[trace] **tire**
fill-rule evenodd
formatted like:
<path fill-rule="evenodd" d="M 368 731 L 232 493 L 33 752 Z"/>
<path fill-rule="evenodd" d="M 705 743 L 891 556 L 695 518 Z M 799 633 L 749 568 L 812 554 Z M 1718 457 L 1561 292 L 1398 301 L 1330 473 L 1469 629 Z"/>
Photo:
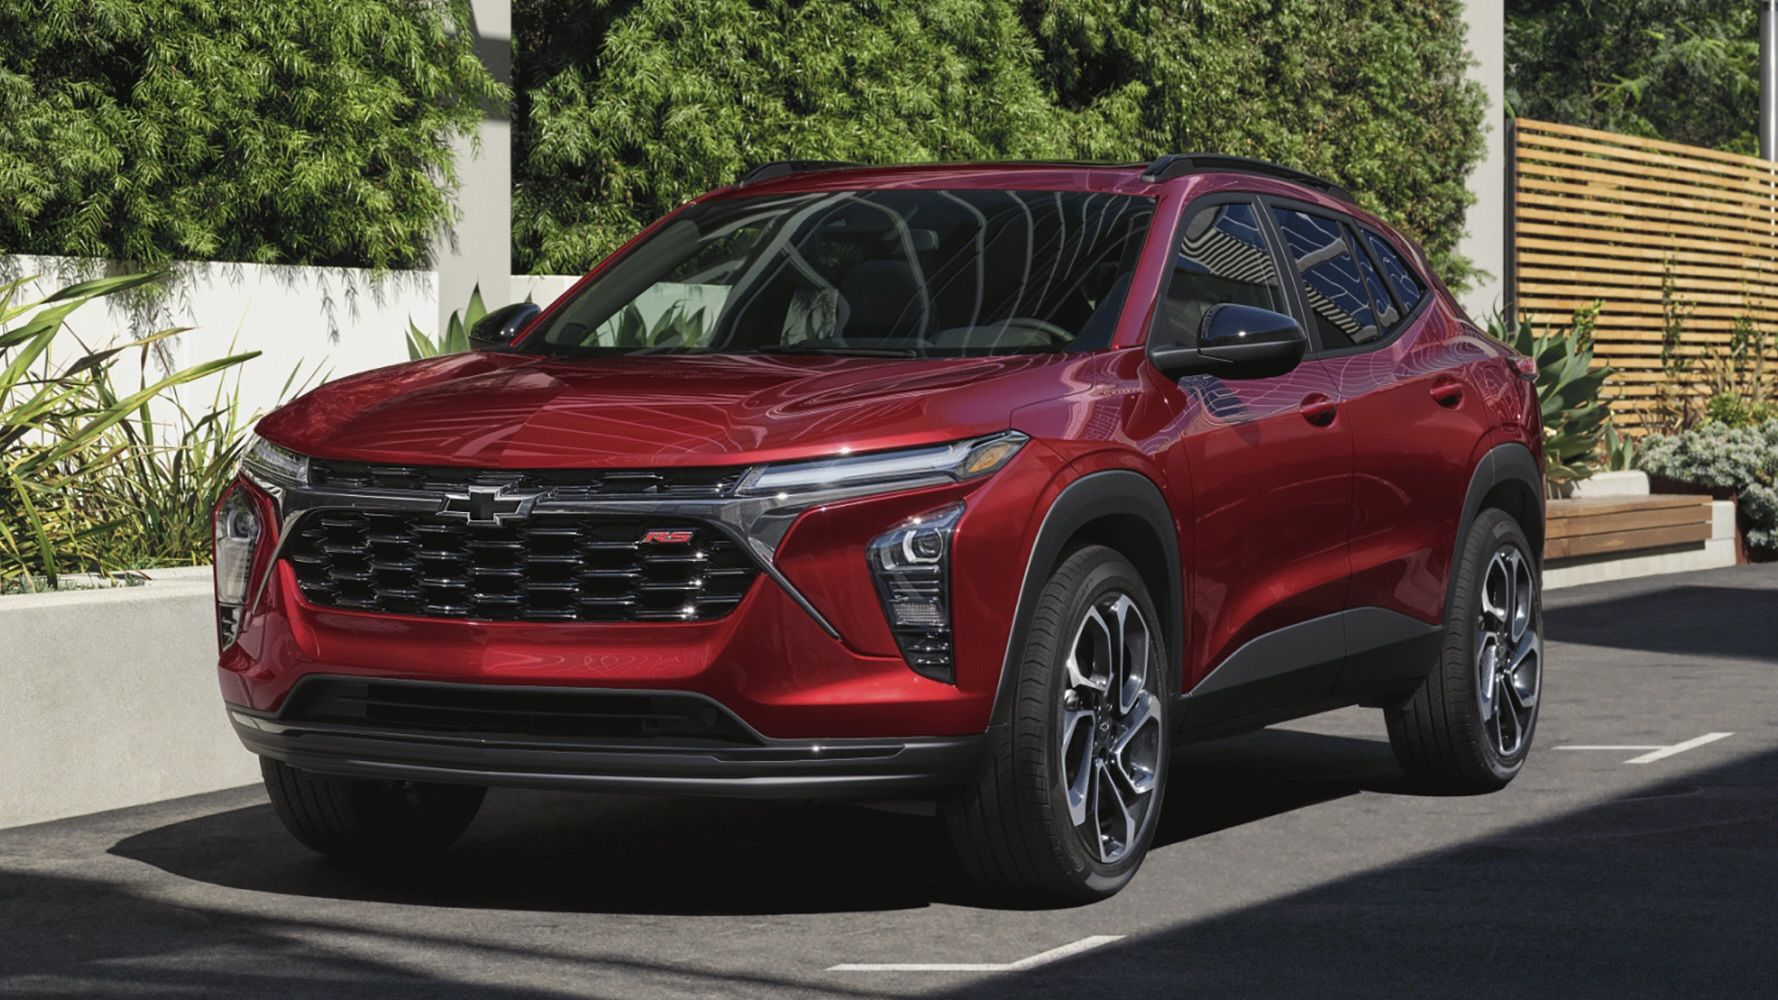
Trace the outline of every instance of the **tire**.
<path fill-rule="evenodd" d="M 441 852 L 464 832 L 480 808 L 487 789 L 479 786 L 342 778 L 300 770 L 277 760 L 261 757 L 261 769 L 265 786 L 278 818 L 297 840 L 314 851 L 348 862 L 390 862 L 420 859 Z"/>
<path fill-rule="evenodd" d="M 1432 791 L 1456 794 L 1487 792 L 1504 787 L 1520 772 L 1531 749 L 1541 697 L 1542 661 L 1541 581 L 1535 556 L 1521 526 L 1506 512 L 1490 508 L 1479 513 L 1465 538 L 1451 585 L 1439 663 L 1405 704 L 1385 710 L 1391 746 L 1411 781 Z M 1510 591 L 1499 589 L 1506 578 L 1516 582 Z M 1503 614 L 1492 609 L 1508 604 Z"/>
<path fill-rule="evenodd" d="M 944 806 L 944 814 L 956 851 L 969 877 L 992 894 L 1044 905 L 1087 903 L 1113 895 L 1130 882 L 1150 846 L 1161 810 L 1167 768 L 1170 663 L 1160 618 L 1136 568 L 1110 547 L 1088 546 L 1069 553 L 1051 575 L 1037 600 L 1006 704 L 999 707 L 978 778 Z M 1113 646 L 1135 649 L 1146 634 L 1146 657 L 1132 652 L 1125 660 L 1142 668 L 1124 673 L 1134 684 L 1113 685 Z M 1126 637 L 1122 643 L 1112 637 L 1115 627 Z"/>

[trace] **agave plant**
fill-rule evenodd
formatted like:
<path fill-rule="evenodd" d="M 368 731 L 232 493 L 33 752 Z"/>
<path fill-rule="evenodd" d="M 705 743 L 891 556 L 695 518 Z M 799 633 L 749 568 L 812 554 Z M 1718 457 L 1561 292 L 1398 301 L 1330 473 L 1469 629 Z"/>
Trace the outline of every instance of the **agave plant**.
<path fill-rule="evenodd" d="M 240 353 L 143 382 L 135 391 L 121 396 L 111 390 L 113 359 L 127 350 L 138 349 L 181 331 L 177 327 L 109 348 L 91 351 L 82 346 L 73 361 L 57 365 L 50 352 L 69 315 L 91 300 L 162 280 L 164 272 L 99 279 L 68 286 L 40 300 L 14 304 L 28 277 L 0 286 L 0 582 L 35 590 L 40 580 L 53 587 L 61 573 L 73 569 L 106 572 L 119 566 L 106 543 L 131 513 L 107 501 L 101 484 L 130 450 L 129 438 L 118 433 L 118 426 L 168 388 L 217 372 L 256 355 Z"/>
<path fill-rule="evenodd" d="M 487 312 L 477 284 L 473 289 L 469 302 L 462 311 L 453 311 L 446 325 L 436 339 L 427 335 L 410 319 L 409 329 L 407 333 L 407 346 L 410 360 L 463 352 L 469 350 L 468 333 Z"/>
<path fill-rule="evenodd" d="M 1536 362 L 1538 374 L 1535 383 L 1544 428 L 1545 476 L 1551 490 L 1560 493 L 1596 472 L 1601 460 L 1601 444 L 1606 432 L 1610 404 L 1599 397 L 1614 368 L 1594 362 L 1593 331 L 1600 306 L 1596 304 L 1575 312 L 1568 327 L 1537 329 L 1525 318 L 1509 333 L 1502 318 L 1496 316 L 1490 323 L 1490 334 Z"/>
<path fill-rule="evenodd" d="M 703 341 L 705 308 L 687 314 L 679 303 L 671 307 L 650 325 L 636 306 L 631 303 L 601 329 L 601 336 L 609 330 L 612 334 L 614 346 L 631 348 L 695 346 Z"/>

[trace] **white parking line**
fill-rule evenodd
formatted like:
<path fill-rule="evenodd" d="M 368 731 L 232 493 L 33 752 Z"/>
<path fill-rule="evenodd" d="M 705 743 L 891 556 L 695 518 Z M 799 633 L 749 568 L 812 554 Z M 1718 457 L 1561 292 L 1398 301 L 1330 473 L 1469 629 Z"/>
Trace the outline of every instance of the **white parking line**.
<path fill-rule="evenodd" d="M 1121 939 L 1123 935 L 1101 935 L 1084 938 L 1075 942 L 1009 963 L 957 963 L 951 964 L 929 963 L 843 964 L 830 967 L 828 972 L 994 972 L 1023 971 L 1056 962 Z"/>
<path fill-rule="evenodd" d="M 1665 746 L 1657 745 L 1563 745 L 1553 748 L 1557 750 L 1582 751 L 1648 751 L 1623 763 L 1630 764 L 1649 764 L 1730 737 L 1733 732 L 1719 732 L 1706 734 L 1677 744 Z"/>

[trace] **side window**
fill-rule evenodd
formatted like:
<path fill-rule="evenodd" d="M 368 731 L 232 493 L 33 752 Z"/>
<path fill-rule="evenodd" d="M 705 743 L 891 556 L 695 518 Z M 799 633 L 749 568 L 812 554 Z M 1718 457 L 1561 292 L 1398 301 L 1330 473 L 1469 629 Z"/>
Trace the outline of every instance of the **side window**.
<path fill-rule="evenodd" d="M 1286 309 L 1280 277 L 1261 230 L 1255 208 L 1245 201 L 1208 206 L 1193 213 L 1185 224 L 1175 253 L 1173 273 L 1167 285 L 1164 307 L 1170 343 L 1195 346 L 1203 314 L 1217 304 L 1241 304 L 1278 311 Z"/>
<path fill-rule="evenodd" d="M 1393 333 L 1402 316 L 1402 312 L 1398 307 L 1369 255 L 1360 249 L 1356 255 L 1385 337 Z M 1347 234 L 1351 245 L 1357 250 L 1359 244 L 1352 236 L 1353 230 L 1348 225 Z"/>
<path fill-rule="evenodd" d="M 1411 312 L 1418 304 L 1425 293 L 1423 286 L 1412 270 L 1390 244 L 1380 236 L 1367 230 L 1363 235 L 1384 271 L 1390 285 L 1405 312 Z"/>
<path fill-rule="evenodd" d="M 1381 338 L 1382 333 L 1357 258 L 1344 226 L 1336 221 L 1287 208 L 1276 207 L 1272 210 L 1290 258 L 1298 270 L 1323 350 L 1361 345 Z"/>

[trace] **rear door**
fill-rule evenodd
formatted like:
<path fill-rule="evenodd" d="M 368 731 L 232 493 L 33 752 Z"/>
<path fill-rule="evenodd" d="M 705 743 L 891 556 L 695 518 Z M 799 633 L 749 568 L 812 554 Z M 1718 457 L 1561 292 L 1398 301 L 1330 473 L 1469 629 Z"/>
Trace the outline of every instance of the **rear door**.
<path fill-rule="evenodd" d="M 1246 717 L 1329 694 L 1344 656 L 1339 623 L 1350 571 L 1347 553 L 1353 443 L 1341 414 L 1337 384 L 1324 363 L 1310 358 L 1289 374 L 1242 381 L 1195 374 L 1165 388 L 1180 416 L 1174 443 L 1184 460 L 1165 463 L 1177 479 L 1170 487 L 1193 498 L 1186 690 L 1193 690 L 1190 723 Z M 1174 243 L 1174 266 L 1151 338 L 1158 343 L 1194 344 L 1202 315 L 1213 304 L 1236 303 L 1292 313 L 1299 308 L 1292 274 L 1255 196 L 1218 194 L 1188 205 Z"/>
<path fill-rule="evenodd" d="M 1347 627 L 1351 660 L 1341 688 L 1357 692 L 1422 675 L 1436 653 L 1436 626 L 1442 616 L 1446 582 L 1475 449 L 1487 432 L 1486 412 L 1470 366 L 1489 357 L 1476 338 L 1481 336 L 1443 305 L 1402 251 L 1384 236 L 1349 219 L 1335 220 L 1360 271 L 1371 306 L 1367 322 L 1353 342 L 1326 350 L 1326 363 L 1345 396 L 1343 411 L 1353 435 L 1355 463 L 1351 529 L 1352 582 Z"/>

